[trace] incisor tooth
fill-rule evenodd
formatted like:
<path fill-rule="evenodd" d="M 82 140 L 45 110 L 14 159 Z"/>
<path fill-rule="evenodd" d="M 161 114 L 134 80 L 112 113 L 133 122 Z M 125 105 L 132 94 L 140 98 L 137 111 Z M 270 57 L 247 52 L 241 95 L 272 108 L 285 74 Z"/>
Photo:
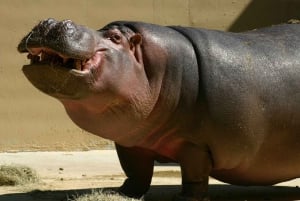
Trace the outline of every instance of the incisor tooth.
<path fill-rule="evenodd" d="M 82 64 L 81 60 L 76 60 L 75 63 L 75 68 L 78 70 L 83 70 L 81 68 Z"/>

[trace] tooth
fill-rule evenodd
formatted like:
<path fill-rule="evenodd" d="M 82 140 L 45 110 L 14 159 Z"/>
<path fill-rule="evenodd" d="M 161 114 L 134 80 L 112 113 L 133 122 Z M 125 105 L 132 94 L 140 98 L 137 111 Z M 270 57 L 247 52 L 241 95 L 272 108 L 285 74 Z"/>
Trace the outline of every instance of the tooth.
<path fill-rule="evenodd" d="M 37 55 L 28 54 L 27 58 L 28 57 L 29 60 L 30 58 L 30 64 L 36 63 L 40 62 L 40 57 Z"/>
<path fill-rule="evenodd" d="M 75 67 L 77 70 L 81 70 L 82 63 L 81 60 L 76 60 L 75 63 Z"/>
<path fill-rule="evenodd" d="M 42 51 L 40 54 L 41 60 L 45 60 L 47 55 L 46 54 L 46 53 Z"/>

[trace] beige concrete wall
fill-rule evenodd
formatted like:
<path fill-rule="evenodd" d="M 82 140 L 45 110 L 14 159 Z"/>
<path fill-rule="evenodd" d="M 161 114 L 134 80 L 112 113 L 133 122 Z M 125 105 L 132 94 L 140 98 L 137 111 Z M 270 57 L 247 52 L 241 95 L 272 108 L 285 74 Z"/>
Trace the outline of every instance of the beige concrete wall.
<path fill-rule="evenodd" d="M 97 149 L 108 142 L 83 131 L 75 126 L 66 115 L 62 106 L 58 101 L 41 93 L 30 85 L 21 72 L 22 65 L 27 62 L 24 55 L 19 55 L 16 50 L 18 42 L 39 20 L 50 17 L 61 19 L 71 19 L 80 24 L 84 24 L 92 28 L 98 29 L 107 23 L 114 20 L 133 20 L 150 22 L 165 25 L 176 25 L 199 26 L 208 28 L 224 30 L 228 29 L 233 31 L 251 29 L 256 27 L 279 23 L 291 18 L 299 17 L 299 0 L 179 0 L 50 0 L 0 0 L 0 7 L 0 133 L 0 151 L 45 150 L 70 150 Z"/>

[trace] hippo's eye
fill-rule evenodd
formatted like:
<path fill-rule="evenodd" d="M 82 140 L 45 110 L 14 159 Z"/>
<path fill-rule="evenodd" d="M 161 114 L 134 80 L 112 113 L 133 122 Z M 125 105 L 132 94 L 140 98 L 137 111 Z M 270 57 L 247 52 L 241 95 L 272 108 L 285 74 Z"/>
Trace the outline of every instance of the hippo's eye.
<path fill-rule="evenodd" d="M 121 36 L 117 34 L 114 34 L 110 36 L 110 38 L 113 42 L 118 44 L 121 43 Z"/>

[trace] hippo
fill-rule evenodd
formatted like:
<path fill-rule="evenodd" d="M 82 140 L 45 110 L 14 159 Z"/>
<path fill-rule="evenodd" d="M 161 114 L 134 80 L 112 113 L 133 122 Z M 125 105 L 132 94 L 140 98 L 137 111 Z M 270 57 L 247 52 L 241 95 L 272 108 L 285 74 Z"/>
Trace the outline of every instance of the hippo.
<path fill-rule="evenodd" d="M 118 21 L 110 23 L 99 30 L 94 30 L 82 25 L 78 25 L 70 20 L 57 21 L 53 19 L 47 19 L 40 22 L 19 42 L 18 49 L 19 53 L 27 53 L 30 63 L 23 66 L 22 70 L 30 82 L 41 91 L 59 100 L 63 105 L 70 119 L 81 128 L 96 135 L 114 141 L 119 159 L 127 178 L 118 190 L 122 195 L 137 198 L 142 197 L 150 187 L 153 171 L 154 162 L 174 162 L 180 164 L 182 179 L 182 188 L 180 193 L 173 198 L 177 201 L 192 201 L 209 200 L 208 185 L 209 176 L 230 184 L 243 185 L 270 185 L 300 177 L 300 24 L 282 24 L 239 33 L 235 33 L 180 26 L 163 26 L 140 22 Z"/>

